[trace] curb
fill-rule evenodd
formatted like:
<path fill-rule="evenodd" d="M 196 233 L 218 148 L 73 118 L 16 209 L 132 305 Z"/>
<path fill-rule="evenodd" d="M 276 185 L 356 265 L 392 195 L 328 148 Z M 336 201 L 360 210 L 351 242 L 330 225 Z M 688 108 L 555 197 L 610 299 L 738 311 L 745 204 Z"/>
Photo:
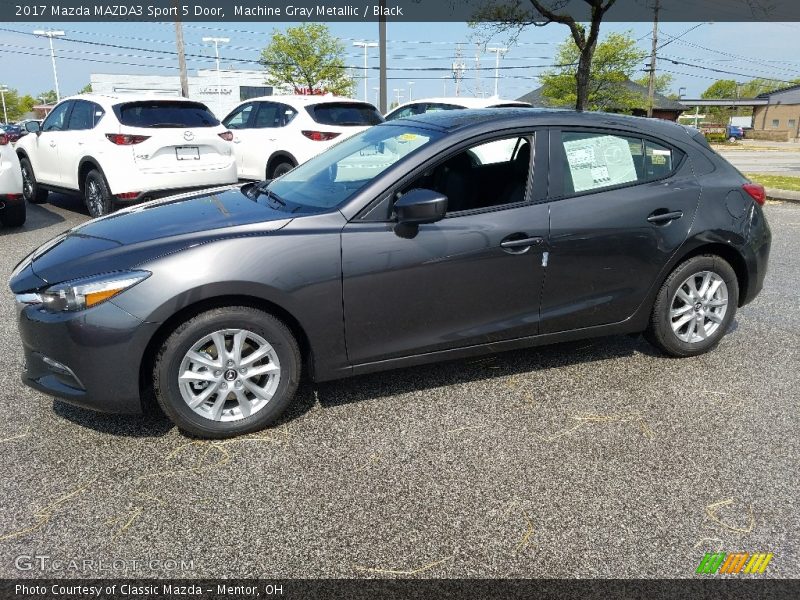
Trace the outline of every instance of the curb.
<path fill-rule="evenodd" d="M 767 198 L 773 200 L 785 201 L 789 202 L 800 203 L 800 192 L 776 189 L 772 188 L 767 188 L 766 190 Z"/>

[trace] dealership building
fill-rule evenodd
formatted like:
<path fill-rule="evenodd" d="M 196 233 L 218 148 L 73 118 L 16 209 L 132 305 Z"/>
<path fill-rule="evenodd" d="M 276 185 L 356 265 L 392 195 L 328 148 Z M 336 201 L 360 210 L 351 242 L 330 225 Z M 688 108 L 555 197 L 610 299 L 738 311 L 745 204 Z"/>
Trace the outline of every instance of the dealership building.
<path fill-rule="evenodd" d="M 218 75 L 216 70 L 197 70 L 197 74 L 188 78 L 190 99 L 202 102 L 208 106 L 218 118 L 223 119 L 239 102 L 260 96 L 267 96 L 283 92 L 265 84 L 266 75 L 264 71 L 244 70 L 221 70 Z M 135 93 L 162 94 L 166 96 L 181 96 L 180 77 L 176 75 L 92 74 L 90 78 L 93 92 L 106 94 Z"/>

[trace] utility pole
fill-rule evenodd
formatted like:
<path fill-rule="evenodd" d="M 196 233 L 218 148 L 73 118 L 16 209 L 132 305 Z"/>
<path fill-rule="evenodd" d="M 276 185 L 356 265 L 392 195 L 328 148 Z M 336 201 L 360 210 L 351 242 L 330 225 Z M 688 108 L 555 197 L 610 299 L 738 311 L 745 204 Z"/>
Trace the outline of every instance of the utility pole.
<path fill-rule="evenodd" d="M 476 96 L 483 98 L 484 96 L 482 87 L 481 74 L 481 56 L 483 52 L 483 48 L 479 42 L 476 46 L 475 71 L 476 73 L 476 84 L 475 86 Z"/>
<path fill-rule="evenodd" d="M 648 89 L 648 97 L 647 114 L 648 118 L 652 118 L 653 114 L 655 90 L 656 67 L 658 44 L 658 29 L 660 5 L 660 0 L 655 0 L 654 11 L 654 15 L 651 56 Z"/>
<path fill-rule="evenodd" d="M 393 91 L 395 92 L 396 96 L 396 102 L 397 106 L 399 106 L 401 102 L 403 90 L 399 88 L 395 88 Z"/>
<path fill-rule="evenodd" d="M 4 123 L 8 124 L 8 118 L 5 99 L 5 93 L 9 91 L 5 85 L 0 85 L 0 95 L 2 98 L 2 103 L 4 119 Z"/>
<path fill-rule="evenodd" d="M 414 81 L 409 81 L 408 83 L 409 89 L 409 93 L 408 98 L 409 102 L 413 100 L 413 87 L 415 83 Z"/>
<path fill-rule="evenodd" d="M 379 108 L 382 114 L 386 114 L 388 106 L 387 98 L 388 94 L 387 83 L 387 37 L 386 0 L 380 0 L 379 4 L 380 8 L 379 27 L 379 54 L 380 68 L 379 66 L 380 88 L 380 104 Z"/>
<path fill-rule="evenodd" d="M 500 59 L 508 52 L 508 48 L 504 47 L 495 47 L 491 48 L 487 48 L 487 51 L 491 53 L 496 53 L 495 83 L 494 93 L 494 97 L 499 97 L 499 73 Z"/>
<path fill-rule="evenodd" d="M 447 97 L 447 83 L 450 76 L 446 75 L 444 75 L 443 77 L 442 75 L 443 85 L 443 97 Z"/>
<path fill-rule="evenodd" d="M 217 80 L 218 104 L 219 115 L 222 116 L 222 104 L 221 81 L 220 67 L 219 44 L 226 44 L 230 42 L 230 38 L 218 37 L 203 37 L 202 40 L 205 43 L 213 43 L 215 48 Z"/>
<path fill-rule="evenodd" d="M 368 80 L 368 49 L 374 47 L 378 47 L 379 44 L 375 42 L 357 41 L 358 42 L 353 42 L 353 46 L 358 47 L 363 47 L 364 51 L 364 101 L 369 103 Z"/>
<path fill-rule="evenodd" d="M 455 95 L 460 97 L 460 92 L 461 82 L 464 76 L 466 69 L 466 65 L 463 60 L 461 44 L 457 44 L 456 57 L 452 65 L 453 78 L 455 82 Z"/>
<path fill-rule="evenodd" d="M 176 43 L 178 58 L 180 78 L 181 96 L 185 98 L 189 98 L 189 91 L 188 76 L 185 55 L 185 48 L 182 24 L 179 16 L 181 11 L 177 0 L 173 2 L 176 12 L 175 26 L 176 34 Z"/>
<path fill-rule="evenodd" d="M 34 35 L 47 37 L 49 39 L 49 43 L 52 66 L 54 77 L 55 89 L 57 100 L 57 102 L 60 101 L 60 91 L 54 50 L 53 39 L 55 37 L 61 37 L 65 36 L 65 31 L 43 30 L 34 30 Z"/>

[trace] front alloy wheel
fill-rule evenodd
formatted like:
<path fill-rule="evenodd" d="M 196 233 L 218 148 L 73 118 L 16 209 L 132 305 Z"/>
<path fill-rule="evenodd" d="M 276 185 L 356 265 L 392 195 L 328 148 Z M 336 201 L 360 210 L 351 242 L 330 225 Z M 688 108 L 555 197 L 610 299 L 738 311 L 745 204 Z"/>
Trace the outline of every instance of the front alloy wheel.
<path fill-rule="evenodd" d="M 242 306 L 219 307 L 196 315 L 178 326 L 163 343 L 155 359 L 152 382 L 156 398 L 163 411 L 181 430 L 195 436 L 207 438 L 224 438 L 260 430 L 276 420 L 290 404 L 298 385 L 302 364 L 299 347 L 290 329 L 274 316 L 252 307 Z"/>
<path fill-rule="evenodd" d="M 178 377 L 181 395 L 188 407 L 201 417 L 214 421 L 235 421 L 252 416 L 264 408 L 272 398 L 279 385 L 281 373 L 280 362 L 274 349 L 264 338 L 250 331 L 239 329 L 228 329 L 215 332 L 202 338 L 185 354 L 180 367 Z"/>

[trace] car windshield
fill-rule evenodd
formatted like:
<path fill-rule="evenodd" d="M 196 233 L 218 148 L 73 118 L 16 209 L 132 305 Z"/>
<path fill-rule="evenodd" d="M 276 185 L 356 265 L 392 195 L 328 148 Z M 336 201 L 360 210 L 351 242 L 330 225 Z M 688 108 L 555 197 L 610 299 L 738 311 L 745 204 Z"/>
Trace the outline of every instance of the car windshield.
<path fill-rule="evenodd" d="M 269 196 L 279 203 L 299 212 L 314 212 L 339 206 L 375 178 L 404 158 L 442 136 L 441 132 L 404 126 L 382 125 L 364 131 L 339 143 L 330 149 L 275 180 L 268 187 Z"/>

